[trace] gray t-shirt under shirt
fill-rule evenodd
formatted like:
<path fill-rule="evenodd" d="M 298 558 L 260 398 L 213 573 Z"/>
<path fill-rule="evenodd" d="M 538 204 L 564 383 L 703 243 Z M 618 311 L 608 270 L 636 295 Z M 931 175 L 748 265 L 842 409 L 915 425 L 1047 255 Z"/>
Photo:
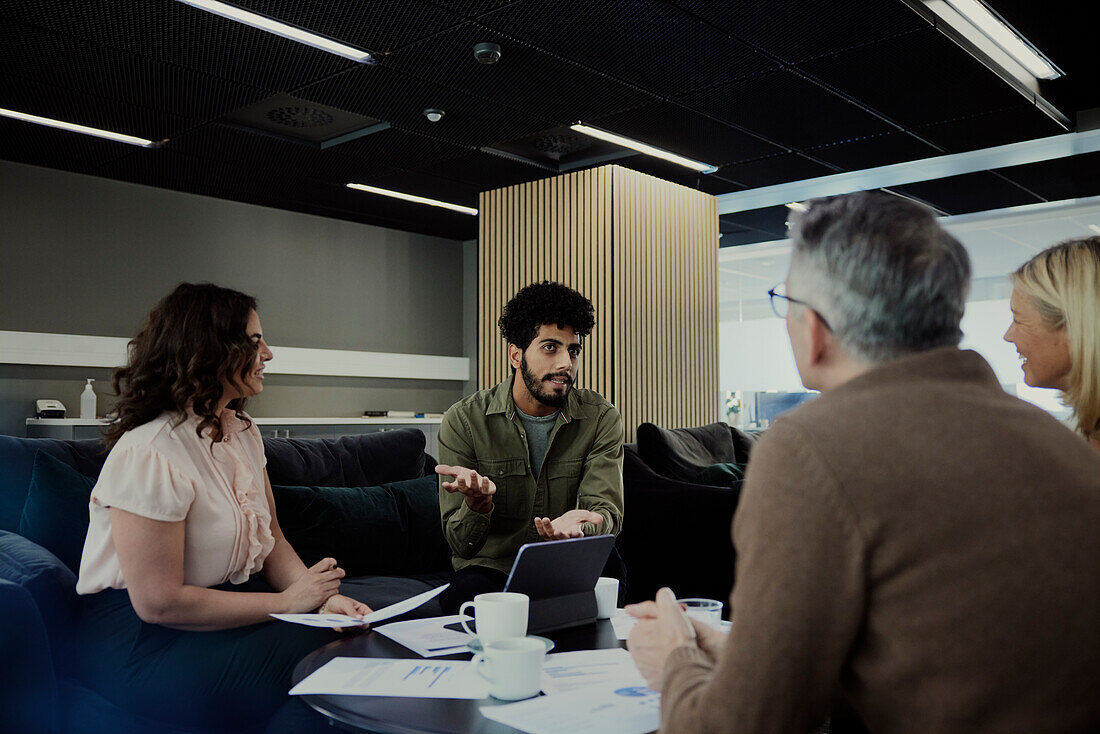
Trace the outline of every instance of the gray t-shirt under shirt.
<path fill-rule="evenodd" d="M 550 433 L 558 416 L 559 411 L 544 417 L 529 416 L 517 407 L 516 412 L 525 430 L 533 476 L 537 478 L 539 476 L 548 446 Z"/>

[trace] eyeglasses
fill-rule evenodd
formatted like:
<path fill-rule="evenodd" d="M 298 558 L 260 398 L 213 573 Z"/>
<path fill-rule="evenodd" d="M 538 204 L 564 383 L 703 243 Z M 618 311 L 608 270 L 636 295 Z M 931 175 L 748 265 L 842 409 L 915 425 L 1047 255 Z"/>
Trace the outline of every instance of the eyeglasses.
<path fill-rule="evenodd" d="M 785 288 L 785 284 L 780 284 L 767 291 L 770 298 L 770 303 L 774 313 L 780 318 L 786 319 L 789 309 L 789 303 L 793 303 L 801 305 L 809 309 L 815 313 L 825 327 L 831 331 L 830 325 L 820 312 L 807 302 L 789 296 L 778 291 Z"/>

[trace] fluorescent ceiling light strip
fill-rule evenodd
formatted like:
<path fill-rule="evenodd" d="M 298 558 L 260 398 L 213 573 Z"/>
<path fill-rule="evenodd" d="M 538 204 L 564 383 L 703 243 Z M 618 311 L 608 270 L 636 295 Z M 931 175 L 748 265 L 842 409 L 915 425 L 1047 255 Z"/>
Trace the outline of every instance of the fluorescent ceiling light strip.
<path fill-rule="evenodd" d="M 37 124 L 53 127 L 58 129 L 90 135 L 118 142 L 149 148 L 157 147 L 157 142 L 137 137 L 48 118 L 41 117 L 7 109 L 0 108 L 0 116 Z"/>
<path fill-rule="evenodd" d="M 373 61 L 371 55 L 367 52 L 252 12 L 215 0 L 178 0 L 185 4 L 258 29 L 361 63 Z"/>
<path fill-rule="evenodd" d="M 924 0 L 925 6 L 935 14 L 941 21 L 963 37 L 990 60 L 1013 76 L 1034 92 L 1038 93 L 1038 79 L 1052 79 L 1061 75 L 1048 62 L 1030 48 L 1028 44 L 996 19 L 984 8 L 979 11 L 992 20 L 987 22 L 988 30 L 963 12 L 959 7 L 968 7 L 960 0 Z M 1018 50 L 1016 54 L 1005 48 L 1006 45 Z M 1013 39 L 1016 43 L 1010 43 L 1008 39 Z"/>
<path fill-rule="evenodd" d="M 474 216 L 478 214 L 478 209 L 405 193 L 388 190 L 363 184 L 349 183 L 345 185 L 350 188 L 409 201 L 411 202 L 435 206 Z"/>
<path fill-rule="evenodd" d="M 988 37 L 1037 77 L 1043 79 L 1052 79 L 1061 76 L 1031 45 L 986 8 L 983 4 L 975 0 L 948 0 L 946 1 L 971 22 Z"/>
<path fill-rule="evenodd" d="M 702 173 L 710 173 L 715 171 L 718 167 L 696 161 L 635 140 L 603 130 L 579 123 L 570 126 L 572 130 L 624 147 L 686 167 Z"/>

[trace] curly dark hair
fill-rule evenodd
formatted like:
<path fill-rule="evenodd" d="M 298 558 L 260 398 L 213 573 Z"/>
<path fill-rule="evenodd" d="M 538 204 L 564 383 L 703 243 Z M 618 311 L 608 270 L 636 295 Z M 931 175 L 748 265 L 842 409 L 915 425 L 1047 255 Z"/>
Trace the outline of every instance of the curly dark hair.
<path fill-rule="evenodd" d="M 103 435 L 108 450 L 128 431 L 152 420 L 165 411 L 178 413 L 177 425 L 185 421 L 188 407 L 201 419 L 196 431 L 199 436 L 208 428 L 220 438 L 220 423 L 216 407 L 223 391 L 223 381 L 238 385 L 252 368 L 259 348 L 247 335 L 248 320 L 257 303 L 253 297 L 208 283 L 181 283 L 150 312 L 137 335 L 129 343 L 128 364 L 115 370 L 112 375 L 112 386 L 120 399 L 116 406 L 117 414 Z M 239 397 L 229 404 L 241 420 L 245 400 Z"/>
<path fill-rule="evenodd" d="M 505 341 L 525 350 L 533 341 L 542 325 L 553 324 L 560 328 L 571 327 L 581 339 L 590 334 L 595 324 L 594 308 L 590 300 L 578 292 L 560 283 L 545 280 L 524 287 L 508 301 L 498 321 L 498 326 Z"/>

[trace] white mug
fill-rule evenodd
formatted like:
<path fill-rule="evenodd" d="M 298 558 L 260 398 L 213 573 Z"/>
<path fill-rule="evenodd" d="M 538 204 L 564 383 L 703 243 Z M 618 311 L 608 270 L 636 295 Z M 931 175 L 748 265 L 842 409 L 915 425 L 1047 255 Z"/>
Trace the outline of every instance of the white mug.
<path fill-rule="evenodd" d="M 546 652 L 546 645 L 542 639 L 523 637 L 508 637 L 485 644 L 484 651 L 475 655 L 471 661 L 474 671 L 491 683 L 490 692 L 494 698 L 511 701 L 529 698 L 540 693 L 544 657 Z M 486 664 L 489 668 L 488 674 L 482 669 Z"/>
<path fill-rule="evenodd" d="M 463 628 L 472 635 L 476 635 L 483 646 L 502 638 L 524 637 L 527 633 L 529 601 L 525 594 L 510 592 L 490 592 L 476 595 L 472 601 L 463 602 L 458 613 L 465 616 L 467 607 L 473 607 L 477 633 L 468 627 L 465 618 L 461 622 Z"/>
<path fill-rule="evenodd" d="M 608 619 L 612 617 L 617 607 L 618 591 L 619 582 L 618 579 L 609 577 L 600 577 L 597 581 L 595 587 L 595 593 L 597 605 L 597 617 L 600 619 Z"/>

